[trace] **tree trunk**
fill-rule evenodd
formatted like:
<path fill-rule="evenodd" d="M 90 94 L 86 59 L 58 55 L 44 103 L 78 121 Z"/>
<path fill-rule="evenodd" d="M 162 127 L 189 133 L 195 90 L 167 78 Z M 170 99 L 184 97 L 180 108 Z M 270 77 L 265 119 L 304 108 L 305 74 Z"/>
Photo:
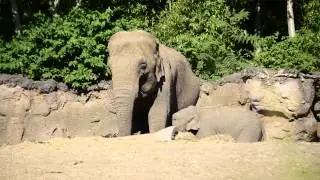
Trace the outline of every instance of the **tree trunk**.
<path fill-rule="evenodd" d="M 11 5 L 12 17 L 14 24 L 14 31 L 16 34 L 20 34 L 20 29 L 21 25 L 20 16 L 16 0 L 10 0 Z"/>
<path fill-rule="evenodd" d="M 82 0 L 76 0 L 76 8 L 80 7 L 82 3 Z"/>
<path fill-rule="evenodd" d="M 293 4 L 293 0 L 287 0 L 287 19 L 288 29 L 288 33 L 289 37 L 294 37 L 295 35 L 295 26 L 294 19 Z"/>
<path fill-rule="evenodd" d="M 168 0 L 168 6 L 170 12 L 172 8 L 172 0 Z"/>
<path fill-rule="evenodd" d="M 51 7 L 50 8 L 54 15 L 58 14 L 57 13 L 57 8 L 60 2 L 60 0 L 52 0 L 54 1 L 50 1 L 50 5 Z"/>
<path fill-rule="evenodd" d="M 255 35 L 261 36 L 261 0 L 256 0 L 255 15 L 256 13 L 255 20 L 255 24 L 254 31 Z M 255 55 L 259 54 L 261 52 L 261 48 L 260 44 L 257 44 L 254 51 Z"/>
<path fill-rule="evenodd" d="M 238 1 L 239 0 L 231 0 L 231 4 L 233 8 L 236 8 Z"/>

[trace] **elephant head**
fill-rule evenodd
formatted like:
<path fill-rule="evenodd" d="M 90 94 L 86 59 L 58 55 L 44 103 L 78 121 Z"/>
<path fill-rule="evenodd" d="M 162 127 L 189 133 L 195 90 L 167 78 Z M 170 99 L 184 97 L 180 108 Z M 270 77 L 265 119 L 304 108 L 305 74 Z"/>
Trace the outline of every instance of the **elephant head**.
<path fill-rule="evenodd" d="M 177 127 L 179 131 L 188 131 L 192 130 L 196 131 L 198 130 L 200 125 L 198 113 L 196 106 L 189 106 L 189 107 L 182 109 L 179 111 L 173 114 L 172 119 L 172 124 Z"/>
<path fill-rule="evenodd" d="M 145 98 L 151 96 L 157 92 L 158 88 L 158 83 L 164 75 L 162 61 L 159 55 L 159 44 L 156 38 L 147 32 L 141 31 L 133 31 L 129 32 L 119 32 L 111 36 L 108 44 L 109 58 L 108 63 L 112 73 L 113 88 L 114 94 L 114 103 L 119 125 L 119 136 L 124 136 L 132 134 L 132 122 L 134 105 L 136 98 Z"/>

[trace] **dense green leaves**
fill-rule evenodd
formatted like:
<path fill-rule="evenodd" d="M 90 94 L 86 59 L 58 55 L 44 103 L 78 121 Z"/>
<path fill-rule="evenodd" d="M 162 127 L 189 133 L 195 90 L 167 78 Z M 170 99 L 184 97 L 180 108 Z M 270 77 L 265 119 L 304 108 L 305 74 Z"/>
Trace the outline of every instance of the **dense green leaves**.
<path fill-rule="evenodd" d="M 177 0 L 173 5 L 170 11 L 164 11 L 161 16 L 159 23 L 155 27 L 153 31 L 162 41 L 169 46 L 174 47 L 184 54 L 190 61 L 194 68 L 197 75 L 205 79 L 213 79 L 240 69 L 244 62 L 240 55 L 240 51 L 236 48 L 239 43 L 235 35 L 245 33 L 245 31 L 239 28 L 241 23 L 246 19 L 248 13 L 243 11 L 236 13 L 231 10 L 224 0 L 218 0 L 214 1 L 208 0 Z"/>
<path fill-rule="evenodd" d="M 178 50 L 187 57 L 195 73 L 200 77 L 206 79 L 216 79 L 249 66 L 261 66 L 271 68 L 293 68 L 303 71 L 319 71 L 320 67 L 320 28 L 319 24 L 320 16 L 319 10 L 320 4 L 318 0 L 307 0 L 296 2 L 295 11 L 299 10 L 296 17 L 299 31 L 296 38 L 286 38 L 285 9 L 274 8 L 275 1 L 260 1 L 264 12 L 261 16 L 264 23 L 261 28 L 262 33 L 253 35 L 255 30 L 254 19 L 256 18 L 254 1 L 244 0 L 176 0 L 172 1 L 158 0 L 139 0 L 135 1 L 117 0 L 104 1 L 96 0 L 82 0 L 80 5 L 75 3 L 81 1 L 60 0 L 58 6 L 54 8 L 50 0 L 43 0 L 42 2 L 32 1 L 28 4 L 24 3 L 23 18 L 27 13 L 29 21 L 24 21 L 20 35 L 11 36 L 7 35 L 12 25 L 8 25 L 8 29 L 0 31 L 0 35 L 6 38 L 0 38 L 0 73 L 19 73 L 34 79 L 53 79 L 57 81 L 66 83 L 73 88 L 82 89 L 103 79 L 108 79 L 111 75 L 107 65 L 107 41 L 112 34 L 121 30 L 143 29 L 151 32 L 160 39 L 163 44 Z M 5 11 L 4 4 L 0 4 L 0 26 L 9 22 L 7 18 L 9 11 Z M 279 7 L 285 8 L 285 1 L 279 1 Z M 39 13 L 32 15 L 28 11 Z M 283 17 L 275 17 L 283 13 Z M 8 4 L 9 1 L 2 1 Z"/>
<path fill-rule="evenodd" d="M 50 18 L 40 13 L 35 15 L 35 23 L 28 26 L 23 29 L 20 36 L 15 37 L 10 43 L 1 43 L 6 46 L 0 47 L 0 71 L 6 73 L 21 73 L 33 79 L 56 79 L 54 80 L 65 82 L 75 88 L 84 88 L 99 80 L 108 78 L 110 74 L 106 64 L 106 46 L 108 38 L 114 33 L 120 30 L 124 30 L 136 28 L 145 28 L 148 21 L 138 14 L 146 10 L 141 6 L 132 7 L 132 12 L 125 12 L 120 9 L 107 9 L 101 12 L 76 8 L 70 11 L 67 15 L 63 16 L 58 15 Z M 119 14 L 123 15 L 114 20 L 114 16 Z M 130 17 L 125 15 L 130 13 Z"/>
<path fill-rule="evenodd" d="M 315 33 L 308 31 L 304 32 L 300 32 L 297 37 L 292 38 L 288 38 L 280 42 L 273 45 L 268 49 L 258 55 L 254 59 L 256 63 L 265 67 L 272 68 L 293 68 L 302 71 L 306 72 L 315 71 L 320 71 L 320 44 L 317 42 L 320 42 L 320 32 Z"/>
<path fill-rule="evenodd" d="M 307 28 L 311 28 L 311 29 L 316 31 L 320 31 L 320 1 L 316 0 L 306 0 L 307 3 L 305 4 L 304 5 L 304 25 Z"/>

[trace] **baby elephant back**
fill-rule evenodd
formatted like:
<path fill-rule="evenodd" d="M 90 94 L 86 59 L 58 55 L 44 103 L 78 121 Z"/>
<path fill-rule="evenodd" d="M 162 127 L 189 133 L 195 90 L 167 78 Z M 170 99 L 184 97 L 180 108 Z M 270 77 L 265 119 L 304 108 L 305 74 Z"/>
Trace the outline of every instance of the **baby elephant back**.
<path fill-rule="evenodd" d="M 262 136 L 262 124 L 260 119 L 257 114 L 247 109 L 240 107 L 222 106 L 217 107 L 203 107 L 199 109 L 200 126 L 199 131 L 196 135 L 200 138 L 212 135 L 221 134 L 228 134 L 232 136 L 237 142 L 253 142 L 261 140 Z"/>

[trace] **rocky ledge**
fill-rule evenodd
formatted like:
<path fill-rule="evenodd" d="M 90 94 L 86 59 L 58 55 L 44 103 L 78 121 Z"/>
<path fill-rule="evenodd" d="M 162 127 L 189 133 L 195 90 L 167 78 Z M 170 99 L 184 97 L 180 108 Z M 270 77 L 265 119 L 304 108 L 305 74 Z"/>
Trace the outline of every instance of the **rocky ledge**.
<path fill-rule="evenodd" d="M 52 80 L 42 81 L 33 81 L 20 75 L 10 75 L 0 74 L 0 144 L 15 144 L 26 140 L 31 141 L 43 141 L 55 137 L 64 137 L 68 138 L 86 136 L 94 136 L 113 137 L 117 131 L 117 124 L 112 104 L 113 95 L 110 81 L 103 81 L 88 88 L 86 93 L 75 93 L 64 84 Z M 200 98 L 197 104 L 198 107 L 209 106 L 239 106 L 255 111 L 261 115 L 266 131 L 266 141 L 286 140 L 319 141 L 320 135 L 320 73 L 305 74 L 291 70 L 272 70 L 255 68 L 244 70 L 226 77 L 217 82 L 202 81 Z"/>
<path fill-rule="evenodd" d="M 66 84 L 59 82 L 54 81 L 56 80 L 49 79 L 51 80 L 41 81 L 37 81 L 29 79 L 18 74 L 13 75 L 7 74 L 0 74 L 0 85 L 6 85 L 9 87 L 20 87 L 26 90 L 36 90 L 40 92 L 41 93 L 45 93 L 47 94 L 56 91 L 62 91 L 66 92 L 69 91 L 73 91 L 73 90 L 69 88 Z M 103 80 L 98 83 L 99 84 L 92 85 L 85 89 L 83 90 L 86 92 L 94 91 L 107 90 L 112 88 L 112 82 Z"/>
<path fill-rule="evenodd" d="M 220 105 L 229 106 L 243 106 L 262 115 L 267 134 L 267 139 L 292 139 L 306 141 L 319 141 L 320 135 L 320 73 L 312 73 L 306 74 L 293 70 L 276 70 L 255 68 L 253 69 L 247 69 L 223 78 L 217 82 L 203 82 L 201 87 L 202 91 L 197 106 L 216 106 Z"/>

